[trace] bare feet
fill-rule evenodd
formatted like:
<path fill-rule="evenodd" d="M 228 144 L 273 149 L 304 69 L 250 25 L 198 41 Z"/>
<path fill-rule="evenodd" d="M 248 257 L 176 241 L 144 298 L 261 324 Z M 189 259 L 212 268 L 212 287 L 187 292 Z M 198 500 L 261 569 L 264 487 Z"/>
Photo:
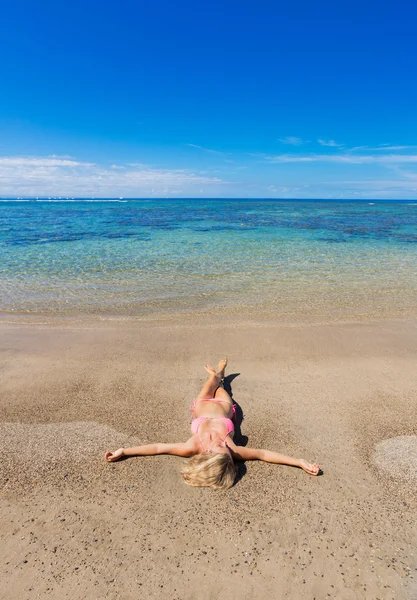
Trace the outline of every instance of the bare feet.
<path fill-rule="evenodd" d="M 227 365 L 227 358 L 219 361 L 217 375 L 222 379 L 224 378 L 225 370 L 225 369 Z"/>
<path fill-rule="evenodd" d="M 306 472 L 311 475 L 317 476 L 320 471 L 320 467 L 315 463 L 312 463 L 314 464 L 309 463 L 303 459 L 301 459 L 300 462 L 300 467 Z"/>
<path fill-rule="evenodd" d="M 217 373 L 215 370 L 213 366 L 211 365 L 206 364 L 204 368 L 208 374 L 212 376 L 216 376 L 219 380 L 219 381 L 223 380 L 224 376 L 225 369 L 227 365 L 227 359 L 223 359 L 219 361 Z"/>
<path fill-rule="evenodd" d="M 209 375 L 216 375 L 216 372 L 213 366 L 206 364 L 204 367 L 206 371 Z"/>

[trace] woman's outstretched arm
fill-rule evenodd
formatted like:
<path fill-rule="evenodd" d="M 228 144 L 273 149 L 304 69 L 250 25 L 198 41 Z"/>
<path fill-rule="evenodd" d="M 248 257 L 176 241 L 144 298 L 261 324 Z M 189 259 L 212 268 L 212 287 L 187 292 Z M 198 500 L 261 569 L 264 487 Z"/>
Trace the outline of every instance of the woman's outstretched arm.
<path fill-rule="evenodd" d="M 259 460 L 270 463 L 287 465 L 301 468 L 310 475 L 318 475 L 320 468 L 316 463 L 310 463 L 300 458 L 296 458 L 280 454 L 272 451 L 261 449 L 255 449 L 237 446 L 233 442 L 231 443 L 227 440 L 227 444 L 231 451 L 234 459 L 239 460 Z"/>
<path fill-rule="evenodd" d="M 118 460 L 123 457 L 138 456 L 149 456 L 165 454 L 186 457 L 192 456 L 195 452 L 193 438 L 190 438 L 186 443 L 161 443 L 149 444 L 136 447 L 126 448 L 120 448 L 113 452 L 107 452 L 105 455 L 105 460 L 109 462 L 113 462 Z"/>

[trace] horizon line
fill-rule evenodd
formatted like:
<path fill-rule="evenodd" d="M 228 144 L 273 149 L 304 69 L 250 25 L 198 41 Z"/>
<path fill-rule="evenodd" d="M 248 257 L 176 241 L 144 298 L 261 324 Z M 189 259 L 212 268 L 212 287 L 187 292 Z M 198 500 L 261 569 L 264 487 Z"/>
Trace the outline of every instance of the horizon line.
<path fill-rule="evenodd" d="M 104 200 L 106 201 L 123 202 L 139 200 L 204 200 L 227 201 L 236 201 L 241 200 L 245 201 L 256 200 L 283 201 L 342 201 L 365 202 L 415 202 L 417 198 L 358 198 L 342 197 L 334 198 L 315 197 L 308 198 L 298 197 L 300 198 L 252 196 L 254 197 L 208 197 L 186 196 L 182 197 L 168 196 L 153 197 L 143 196 L 125 196 L 121 197 L 111 196 L 76 196 L 72 197 L 48 196 L 0 196 L 0 201 L 27 201 L 42 202 L 46 201 L 69 202 L 73 202 L 82 200 L 91 202 Z"/>

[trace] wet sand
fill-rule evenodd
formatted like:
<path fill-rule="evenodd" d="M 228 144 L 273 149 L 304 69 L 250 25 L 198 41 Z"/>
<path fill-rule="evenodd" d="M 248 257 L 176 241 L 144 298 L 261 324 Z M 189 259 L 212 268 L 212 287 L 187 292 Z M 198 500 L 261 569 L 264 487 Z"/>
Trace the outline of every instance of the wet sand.
<path fill-rule="evenodd" d="M 126 600 L 141 597 L 185 600 L 198 598 L 322 600 L 327 599 L 409 600 L 417 598 L 416 478 L 417 322 L 401 320 L 369 323 L 289 326 L 269 320 L 183 319 L 130 321 L 69 320 L 37 325 L 36 320 L 1 324 L 0 531 L 2 553 L 0 599 L 53 598 Z M 173 457 L 134 458 L 111 464 L 103 462 L 104 451 L 134 444 L 186 440 L 189 434 L 189 405 L 205 376 L 202 365 L 228 355 L 233 397 L 242 409 L 241 437 L 252 447 L 265 447 L 320 463 L 324 475 L 314 478 L 297 469 L 260 463 L 246 463 L 234 488 L 226 493 L 186 487 L 180 477 L 181 459 Z"/>

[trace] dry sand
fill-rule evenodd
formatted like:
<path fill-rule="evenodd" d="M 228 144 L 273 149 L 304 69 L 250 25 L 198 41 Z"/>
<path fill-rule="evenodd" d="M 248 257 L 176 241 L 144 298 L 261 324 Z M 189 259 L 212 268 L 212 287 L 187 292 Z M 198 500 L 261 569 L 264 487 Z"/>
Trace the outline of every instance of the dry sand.
<path fill-rule="evenodd" d="M 1 598 L 6 600 L 39 598 L 129 600 L 134 598 L 193 599 L 338 599 L 402 600 L 417 598 L 416 543 L 416 474 L 417 323 L 402 321 L 376 323 L 288 326 L 267 319 L 247 322 L 185 318 L 175 320 L 85 321 L 6 323 L 1 326 L 1 384 L 0 464 Z M 230 373 L 240 373 L 232 382 L 233 395 L 245 414 L 241 429 L 250 446 L 269 448 L 319 462 L 325 474 L 314 479 L 297 469 L 247 462 L 235 487 L 227 493 L 186 487 L 179 476 L 181 459 L 170 457 L 135 458 L 108 465 L 102 458 L 106 450 L 139 443 L 187 440 L 189 429 L 188 406 L 205 376 L 202 365 L 228 355 Z"/>

